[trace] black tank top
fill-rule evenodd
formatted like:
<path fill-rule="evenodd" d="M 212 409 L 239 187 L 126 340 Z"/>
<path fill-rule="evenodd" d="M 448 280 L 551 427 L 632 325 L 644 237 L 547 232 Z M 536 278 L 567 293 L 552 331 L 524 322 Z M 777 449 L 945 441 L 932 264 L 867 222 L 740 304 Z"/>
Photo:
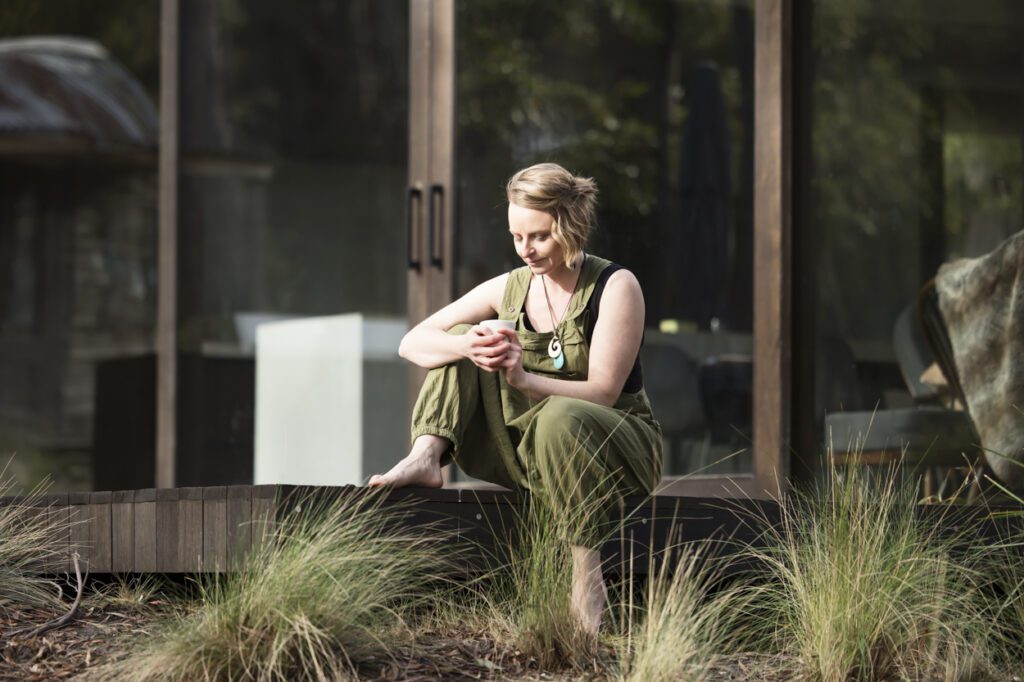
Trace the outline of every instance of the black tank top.
<path fill-rule="evenodd" d="M 608 279 L 615 272 L 624 268 L 620 265 L 612 263 L 599 274 L 595 283 L 595 287 L 587 304 L 586 310 L 588 314 L 585 328 L 588 347 L 591 342 L 594 328 L 598 317 L 601 298 Z M 642 369 L 639 352 L 623 387 L 623 393 L 638 393 L 643 387 Z M 530 331 L 535 331 L 528 315 L 523 315 L 524 326 Z"/>

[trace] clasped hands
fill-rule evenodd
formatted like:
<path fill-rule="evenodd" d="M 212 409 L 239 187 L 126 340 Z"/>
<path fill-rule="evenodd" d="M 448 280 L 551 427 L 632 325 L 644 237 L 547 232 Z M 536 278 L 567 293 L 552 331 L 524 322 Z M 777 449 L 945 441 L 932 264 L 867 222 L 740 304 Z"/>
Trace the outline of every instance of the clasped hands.
<path fill-rule="evenodd" d="M 510 386 L 519 387 L 526 374 L 522 365 L 522 348 L 515 331 L 507 329 L 492 330 L 482 325 L 475 325 L 464 336 L 465 342 L 464 355 L 472 361 L 475 365 L 488 372 L 501 371 Z"/>

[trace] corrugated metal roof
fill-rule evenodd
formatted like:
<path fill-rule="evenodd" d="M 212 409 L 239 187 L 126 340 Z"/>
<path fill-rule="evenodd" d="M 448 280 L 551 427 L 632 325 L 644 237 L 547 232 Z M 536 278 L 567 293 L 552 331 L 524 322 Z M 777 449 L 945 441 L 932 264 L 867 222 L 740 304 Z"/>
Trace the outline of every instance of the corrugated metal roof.
<path fill-rule="evenodd" d="M 137 80 L 110 56 L 102 46 L 91 40 L 69 37 L 33 37 L 0 40 L 0 139 L 22 138 L 43 139 L 52 142 L 64 138 L 88 141 L 96 150 L 115 150 L 127 147 L 156 148 L 158 132 L 158 111 Z"/>

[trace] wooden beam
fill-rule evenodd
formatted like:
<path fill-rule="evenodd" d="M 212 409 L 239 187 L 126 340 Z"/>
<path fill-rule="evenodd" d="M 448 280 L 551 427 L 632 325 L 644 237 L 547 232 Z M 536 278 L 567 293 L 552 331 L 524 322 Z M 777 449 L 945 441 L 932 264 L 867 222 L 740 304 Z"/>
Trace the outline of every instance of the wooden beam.
<path fill-rule="evenodd" d="M 177 263 L 179 136 L 179 33 L 180 13 L 179 0 L 162 0 L 160 64 L 160 119 L 158 185 L 158 288 L 156 342 L 157 364 L 157 412 L 155 482 L 157 487 L 166 488 L 175 486 L 177 366 Z"/>
<path fill-rule="evenodd" d="M 791 27 L 793 0 L 760 0 L 755 6 L 754 259 L 754 336 L 753 435 L 754 471 L 760 493 L 775 496 L 786 488 L 789 475 L 791 388 L 791 268 L 792 264 L 791 221 Z"/>

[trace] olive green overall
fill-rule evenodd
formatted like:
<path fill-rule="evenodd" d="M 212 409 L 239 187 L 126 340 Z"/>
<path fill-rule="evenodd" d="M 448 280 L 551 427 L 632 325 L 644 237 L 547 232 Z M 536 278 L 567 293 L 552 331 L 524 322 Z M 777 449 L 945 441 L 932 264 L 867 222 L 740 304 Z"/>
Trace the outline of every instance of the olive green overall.
<path fill-rule="evenodd" d="M 624 495 L 651 492 L 661 477 L 662 437 L 645 392 L 621 393 L 613 408 L 570 397 L 551 396 L 536 402 L 506 383 L 501 372 L 488 373 L 466 359 L 429 371 L 412 414 L 412 439 L 430 433 L 452 441 L 451 457 L 467 475 L 515 490 L 520 489 L 547 497 L 553 505 L 574 505 L 593 498 Z M 590 360 L 584 325 L 589 324 L 587 306 L 599 274 L 610 262 L 588 254 L 574 294 L 560 326 L 565 363 L 561 370 L 556 370 L 546 350 L 553 333 L 529 331 L 524 324 L 524 305 L 532 275 L 526 266 L 510 272 L 499 317 L 516 321 L 517 336 L 523 349 L 523 367 L 528 372 L 565 380 L 586 380 Z M 465 333 L 469 325 L 459 325 L 449 333 Z"/>

